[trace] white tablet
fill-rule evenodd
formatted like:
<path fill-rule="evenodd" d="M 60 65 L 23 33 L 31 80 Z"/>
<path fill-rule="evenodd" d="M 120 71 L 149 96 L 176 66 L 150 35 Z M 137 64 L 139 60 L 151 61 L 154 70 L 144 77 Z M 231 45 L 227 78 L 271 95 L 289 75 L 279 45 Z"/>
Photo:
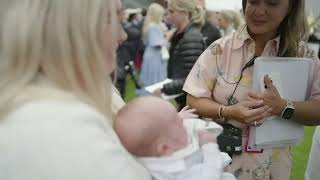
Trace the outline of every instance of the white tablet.
<path fill-rule="evenodd" d="M 313 60 L 304 58 L 294 58 L 272 57 L 260 57 L 255 60 L 253 79 L 253 88 L 258 92 L 264 92 L 265 88 L 263 78 L 265 75 L 269 75 L 280 94 L 283 98 L 295 101 L 304 101 L 309 96 L 313 72 Z M 250 136 L 248 142 L 249 146 L 255 148 L 267 148 L 283 147 L 298 143 L 303 139 L 303 125 L 299 124 L 292 120 L 285 120 L 278 116 L 273 116 L 266 119 L 266 121 L 259 127 L 250 127 Z"/>
<path fill-rule="evenodd" d="M 264 92 L 265 90 L 263 79 L 265 75 L 269 75 L 273 82 L 273 83 L 277 88 L 280 94 L 283 98 L 288 99 L 295 101 L 303 101 L 309 95 L 311 86 L 311 82 L 313 74 L 313 60 L 305 58 L 299 58 L 277 57 L 260 57 L 255 60 L 254 66 L 253 83 L 253 88 L 258 92 Z"/>

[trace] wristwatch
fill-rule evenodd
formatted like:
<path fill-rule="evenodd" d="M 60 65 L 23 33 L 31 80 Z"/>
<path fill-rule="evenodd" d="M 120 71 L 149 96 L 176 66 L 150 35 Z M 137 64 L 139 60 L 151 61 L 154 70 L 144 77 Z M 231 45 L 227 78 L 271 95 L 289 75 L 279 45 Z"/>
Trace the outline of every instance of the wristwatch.
<path fill-rule="evenodd" d="M 282 110 L 281 118 L 286 119 L 291 119 L 293 117 L 294 111 L 295 109 L 291 100 L 287 100 L 287 104 L 283 111 Z"/>

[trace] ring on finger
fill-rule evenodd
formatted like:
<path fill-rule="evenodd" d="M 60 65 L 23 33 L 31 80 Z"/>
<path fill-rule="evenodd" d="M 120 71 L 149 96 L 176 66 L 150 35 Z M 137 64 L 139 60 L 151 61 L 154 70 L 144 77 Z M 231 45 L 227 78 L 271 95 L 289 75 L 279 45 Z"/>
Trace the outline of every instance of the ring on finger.
<path fill-rule="evenodd" d="M 254 125 L 256 128 L 257 124 L 257 121 L 254 121 Z"/>

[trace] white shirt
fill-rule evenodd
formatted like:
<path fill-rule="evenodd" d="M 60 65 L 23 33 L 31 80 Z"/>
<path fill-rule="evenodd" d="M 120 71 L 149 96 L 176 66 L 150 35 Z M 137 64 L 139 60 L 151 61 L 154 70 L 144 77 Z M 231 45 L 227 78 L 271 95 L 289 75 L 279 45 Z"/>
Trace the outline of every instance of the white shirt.
<path fill-rule="evenodd" d="M 26 103 L 15 109 L 7 116 L 0 120 L 0 179 L 3 180 L 105 180 L 150 180 L 150 176 L 146 171 L 123 147 L 111 126 L 107 122 L 106 118 L 92 108 L 85 104 L 78 101 L 68 101 L 40 100 Z"/>
<path fill-rule="evenodd" d="M 225 167 L 231 162 L 231 158 L 225 153 L 220 152 L 217 143 L 212 143 L 206 144 L 201 147 L 199 145 L 197 131 L 201 129 L 207 129 L 212 132 L 218 135 L 222 132 L 222 127 L 217 124 L 213 122 L 207 123 L 203 121 L 199 121 L 198 119 L 188 119 L 183 121 L 190 138 L 189 141 L 189 145 L 185 148 L 169 156 L 161 157 L 145 157 L 139 158 L 140 161 L 146 168 L 151 174 L 154 180 L 235 180 L 235 178 L 232 174 L 224 172 L 223 169 Z"/>

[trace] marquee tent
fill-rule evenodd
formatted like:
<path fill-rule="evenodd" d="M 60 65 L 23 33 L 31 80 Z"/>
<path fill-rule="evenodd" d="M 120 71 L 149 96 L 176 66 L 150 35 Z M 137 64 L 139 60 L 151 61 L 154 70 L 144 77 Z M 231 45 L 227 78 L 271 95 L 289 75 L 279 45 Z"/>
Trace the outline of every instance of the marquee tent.
<path fill-rule="evenodd" d="M 207 8 L 207 9 L 215 11 L 218 11 L 224 9 L 231 9 L 238 10 L 242 8 L 242 0 L 206 0 Z M 320 1 L 318 0 L 306 0 L 306 11 L 308 15 L 312 15 L 316 17 L 320 15 Z M 151 2 L 155 1 L 153 0 L 122 0 L 126 7 L 131 8 L 140 8 L 149 6 Z"/>
<path fill-rule="evenodd" d="M 240 10 L 242 7 L 242 0 L 206 0 L 206 5 L 208 10 L 217 11 L 223 10 L 225 9 L 236 10 Z"/>

